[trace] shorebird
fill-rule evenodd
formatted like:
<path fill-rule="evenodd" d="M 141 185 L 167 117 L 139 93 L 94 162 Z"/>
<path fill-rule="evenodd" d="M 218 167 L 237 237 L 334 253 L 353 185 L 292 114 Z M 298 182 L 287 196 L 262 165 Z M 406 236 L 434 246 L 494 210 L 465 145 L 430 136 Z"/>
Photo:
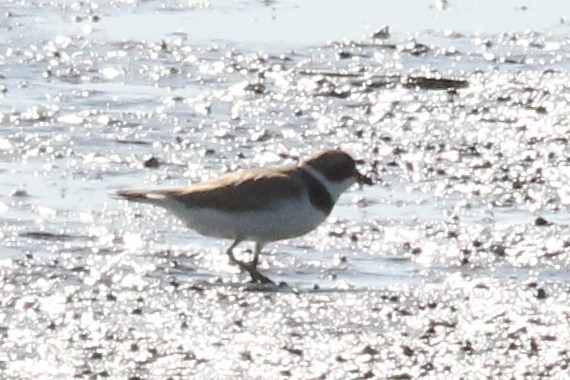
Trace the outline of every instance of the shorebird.
<path fill-rule="evenodd" d="M 165 208 L 176 216 L 190 228 L 205 236 L 228 239 L 233 241 L 225 253 L 229 256 L 230 263 L 238 265 L 242 271 L 248 272 L 255 283 L 273 283 L 270 279 L 258 271 L 257 267 L 262 249 L 268 243 L 280 240 L 302 236 L 313 230 L 327 218 L 341 194 L 355 183 L 371 185 L 373 181 L 357 170 L 355 160 L 348 154 L 341 150 L 327 150 L 315 154 L 295 165 L 289 165 L 272 168 L 258 168 L 225 174 L 217 178 L 185 187 L 170 189 L 138 190 L 121 190 L 115 193 L 116 197 L 136 202 L 146 203 Z M 254 258 L 249 262 L 238 260 L 233 253 L 234 248 L 243 241 L 255 241 Z"/>

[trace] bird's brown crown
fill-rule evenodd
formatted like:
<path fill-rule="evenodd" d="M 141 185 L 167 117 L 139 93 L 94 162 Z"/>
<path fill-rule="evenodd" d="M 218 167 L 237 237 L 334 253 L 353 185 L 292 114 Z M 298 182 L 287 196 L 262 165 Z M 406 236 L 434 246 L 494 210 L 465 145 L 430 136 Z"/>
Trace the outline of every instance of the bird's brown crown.
<path fill-rule="evenodd" d="M 358 177 L 358 173 L 354 159 L 349 155 L 341 150 L 327 150 L 315 154 L 304 161 L 305 164 L 309 165 L 318 171 L 330 181 L 333 182 L 339 182 L 351 177 Z"/>

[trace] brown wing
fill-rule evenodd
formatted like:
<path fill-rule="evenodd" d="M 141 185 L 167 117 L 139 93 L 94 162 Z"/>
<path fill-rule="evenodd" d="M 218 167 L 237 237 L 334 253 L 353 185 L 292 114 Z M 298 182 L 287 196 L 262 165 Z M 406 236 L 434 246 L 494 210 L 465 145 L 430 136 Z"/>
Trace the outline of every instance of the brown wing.
<path fill-rule="evenodd" d="M 260 169 L 228 174 L 212 180 L 182 189 L 165 190 L 156 192 L 175 199 L 181 203 L 191 207 L 206 207 L 230 211 L 250 210 L 259 209 L 276 202 L 274 196 L 278 195 L 283 198 L 295 198 L 303 196 L 305 189 L 302 182 L 293 167 L 278 170 Z"/>

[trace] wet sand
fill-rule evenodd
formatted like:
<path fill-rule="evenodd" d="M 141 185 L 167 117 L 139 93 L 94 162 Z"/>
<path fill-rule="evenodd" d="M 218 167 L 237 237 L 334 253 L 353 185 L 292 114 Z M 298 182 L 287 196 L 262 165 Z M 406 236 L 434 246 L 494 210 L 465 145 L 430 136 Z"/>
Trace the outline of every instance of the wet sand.
<path fill-rule="evenodd" d="M 322 12 L 323 3 L 223 2 L 103 2 L 8 3 L 0 5 L 4 17 L 0 24 L 0 241 L 0 364 L 1 378 L 176 379 L 188 378 L 401 379 L 430 378 L 563 378 L 568 374 L 570 233 L 568 226 L 570 164 L 567 84 L 569 80 L 568 6 L 544 7 L 537 1 L 469 4 L 411 2 L 407 14 L 387 2 L 367 2 L 346 12 L 335 1 L 327 23 L 311 24 Z M 342 197 L 327 222 L 306 237 L 269 245 L 261 261 L 264 274 L 289 286 L 277 288 L 251 287 L 223 255 L 229 242 L 200 237 L 159 210 L 112 200 L 107 194 L 119 188 L 179 186 L 235 169 L 292 163 L 319 149 L 340 146 L 362 160 L 361 169 L 378 182 L 373 188 L 355 188 Z"/>
<path fill-rule="evenodd" d="M 4 291 L 13 295 L 3 301 L 2 358 L 3 374 L 9 378 L 131 378 L 387 378 L 391 379 L 436 378 L 501 378 L 546 377 L 563 378 L 568 371 L 568 285 L 473 278 L 459 271 L 442 283 L 417 287 L 401 285 L 380 290 L 262 291 L 233 284 L 198 284 L 176 278 L 168 267 L 156 268 L 148 274 L 130 273 L 130 268 L 115 268 L 112 274 L 99 274 L 74 262 L 45 264 L 29 261 L 1 269 Z M 103 263 L 91 262 L 91 269 Z"/>

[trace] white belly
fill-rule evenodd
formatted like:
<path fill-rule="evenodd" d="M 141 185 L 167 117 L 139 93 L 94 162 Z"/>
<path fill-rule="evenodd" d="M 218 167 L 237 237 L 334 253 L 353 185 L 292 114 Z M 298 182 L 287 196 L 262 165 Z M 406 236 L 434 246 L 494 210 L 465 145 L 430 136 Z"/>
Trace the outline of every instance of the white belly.
<path fill-rule="evenodd" d="M 311 207 L 308 201 L 301 200 L 290 203 L 281 203 L 279 207 L 265 210 L 230 212 L 219 210 L 203 208 L 196 208 L 188 209 L 180 205 L 167 208 L 192 229 L 203 235 L 229 239 L 238 239 L 262 242 L 268 242 L 300 236 L 310 232 L 323 222 L 327 215 L 318 210 Z"/>

